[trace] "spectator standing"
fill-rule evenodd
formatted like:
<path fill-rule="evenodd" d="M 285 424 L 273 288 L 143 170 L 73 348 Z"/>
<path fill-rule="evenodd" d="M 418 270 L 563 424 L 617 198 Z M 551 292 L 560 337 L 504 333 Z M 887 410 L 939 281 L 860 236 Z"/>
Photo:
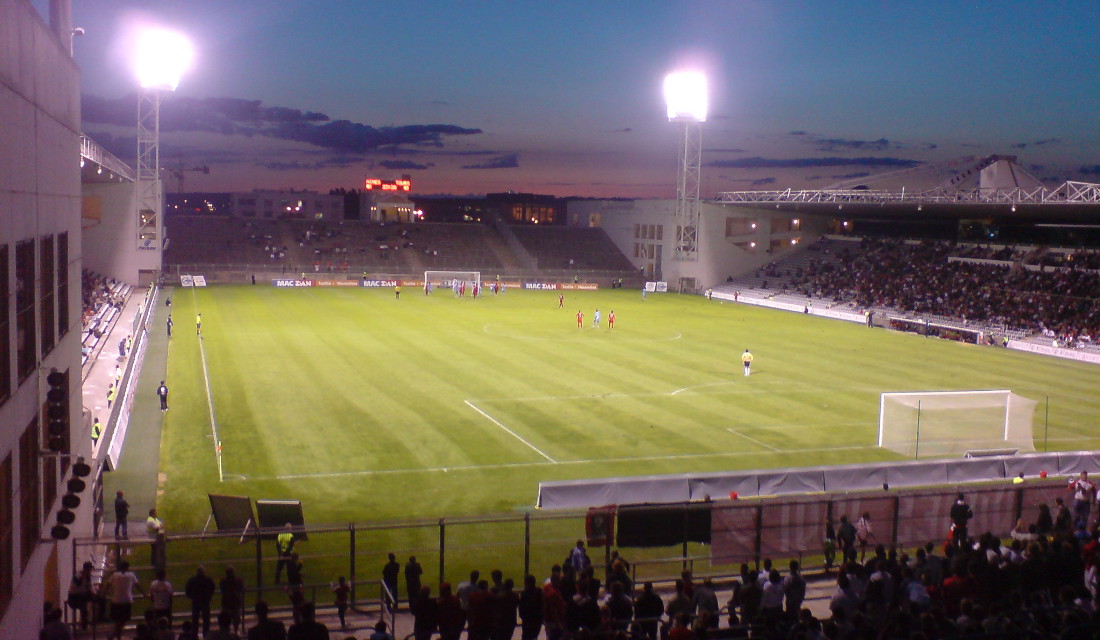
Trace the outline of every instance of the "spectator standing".
<path fill-rule="evenodd" d="M 452 593 L 451 585 L 446 582 L 440 584 L 440 595 L 437 601 L 437 610 L 438 626 L 441 640 L 458 640 L 465 624 L 465 613 L 458 597 Z"/>
<path fill-rule="evenodd" d="M 407 588 L 408 600 L 411 606 L 412 601 L 419 596 L 421 589 L 421 577 L 423 573 L 423 569 L 414 556 L 410 556 L 404 568 L 404 572 Z"/>
<path fill-rule="evenodd" d="M 283 622 L 269 619 L 269 606 L 267 602 L 263 600 L 258 600 L 255 604 L 254 610 L 258 622 L 248 630 L 247 640 L 286 640 L 286 630 Z"/>
<path fill-rule="evenodd" d="M 85 562 L 82 567 L 81 571 L 73 576 L 68 592 L 66 603 L 73 611 L 74 623 L 78 618 L 82 629 L 86 629 L 88 625 L 88 608 L 93 599 L 93 588 L 92 577 L 93 563 Z"/>
<path fill-rule="evenodd" d="M 953 541 L 956 546 L 963 546 L 966 542 L 968 538 L 968 522 L 974 515 L 973 511 L 965 501 L 964 494 L 959 493 L 955 502 L 950 509 L 949 515 L 953 525 L 952 533 L 953 537 Z"/>
<path fill-rule="evenodd" d="M 585 548 L 584 540 L 577 540 L 575 547 L 570 551 L 569 562 L 577 575 L 580 575 L 591 563 Z M 581 317 L 583 319 L 583 313 Z"/>
<path fill-rule="evenodd" d="M 230 623 L 234 633 L 239 633 L 242 625 L 242 614 L 245 598 L 245 586 L 243 580 L 235 574 L 234 568 L 230 566 L 225 569 L 225 576 L 220 582 L 222 612 L 230 614 Z"/>
<path fill-rule="evenodd" d="M 199 566 L 193 576 L 189 578 L 185 586 L 185 594 L 191 602 L 191 621 L 198 632 L 200 617 L 202 621 L 202 635 L 204 636 L 209 633 L 210 625 L 210 605 L 216 586 L 212 578 L 206 575 L 204 567 Z"/>
<path fill-rule="evenodd" d="M 1088 477 L 1088 471 L 1081 471 L 1078 477 L 1070 481 L 1070 488 L 1073 493 L 1074 503 L 1073 516 L 1074 514 L 1074 524 L 1082 522 L 1087 523 L 1090 515 L 1091 504 L 1097 495 L 1096 486 Z"/>
<path fill-rule="evenodd" d="M 346 617 L 346 612 L 348 608 L 350 600 L 350 588 L 344 576 L 340 576 L 336 585 L 333 585 L 331 589 L 335 597 L 335 603 L 342 630 L 347 630 Z"/>
<path fill-rule="evenodd" d="M 542 591 L 537 587 L 535 576 L 528 574 L 524 579 L 524 588 L 520 595 L 518 611 L 521 622 L 521 640 L 537 640 L 543 624 L 543 606 Z"/>
<path fill-rule="evenodd" d="M 664 604 L 659 595 L 654 592 L 653 582 L 644 582 L 643 591 L 638 597 L 635 604 L 635 618 L 639 623 L 641 629 L 647 638 L 654 640 L 658 639 L 659 624 L 664 611 Z"/>
<path fill-rule="evenodd" d="M 559 588 L 560 584 L 560 577 L 552 574 L 550 580 L 543 585 L 543 623 L 545 628 L 547 640 L 560 640 L 566 632 L 566 624 L 567 606 L 564 598 Z"/>
<path fill-rule="evenodd" d="M 286 631 L 286 640 L 329 640 L 329 628 L 317 621 L 317 610 L 313 603 L 306 603 L 301 606 L 301 620 L 290 626 Z"/>
<path fill-rule="evenodd" d="M 494 595 L 493 610 L 494 621 L 493 619 L 491 634 L 492 640 L 511 640 L 518 622 L 518 608 L 520 601 L 520 596 L 514 592 L 514 581 L 510 578 L 506 578 L 503 583 L 501 589 Z"/>
<path fill-rule="evenodd" d="M 702 584 L 695 587 L 693 598 L 694 606 L 697 616 L 706 616 L 706 625 L 710 628 L 717 628 L 720 618 L 719 616 L 720 608 L 714 585 L 709 577 L 704 579 Z"/>
<path fill-rule="evenodd" d="M 847 515 L 842 515 L 840 521 L 840 525 L 837 531 L 837 542 L 842 555 L 842 562 L 846 563 L 855 561 L 856 553 L 856 528 L 849 521 Z"/>
<path fill-rule="evenodd" d="M 165 618 L 170 622 L 172 617 L 172 602 L 174 590 L 172 585 L 166 578 L 166 572 L 162 569 L 156 570 L 156 579 L 151 582 L 149 589 L 149 596 L 152 602 L 152 609 L 156 618 Z"/>
<path fill-rule="evenodd" d="M 430 640 L 438 627 L 438 604 L 431 596 L 431 589 L 427 586 L 421 586 L 416 594 L 410 594 L 409 607 L 414 619 L 413 634 L 416 640 Z"/>
<path fill-rule="evenodd" d="M 117 570 L 106 580 L 110 593 L 110 618 L 114 624 L 113 631 L 108 637 L 121 640 L 124 627 L 131 618 L 134 597 L 133 590 L 138 589 L 144 597 L 146 591 L 141 587 L 138 577 L 130 569 L 129 563 L 125 561 L 120 561 Z"/>
<path fill-rule="evenodd" d="M 874 536 L 871 520 L 869 512 L 864 512 L 855 524 L 856 532 L 856 536 L 860 552 L 860 563 L 865 562 L 866 549 L 869 543 L 869 539 Z"/>
<path fill-rule="evenodd" d="M 836 556 L 837 544 L 837 535 L 831 517 L 827 517 L 825 527 L 825 532 L 823 542 L 823 550 L 826 574 L 832 567 Z"/>
<path fill-rule="evenodd" d="M 807 583 L 801 573 L 799 562 L 796 560 L 791 560 L 789 564 L 789 574 L 783 578 L 784 590 L 785 610 L 788 617 L 792 618 L 798 616 L 805 598 Z"/>
<path fill-rule="evenodd" d="M 383 594 L 386 604 L 390 611 L 395 611 L 397 607 L 398 593 L 398 577 L 401 570 L 401 566 L 396 560 L 395 554 L 391 552 L 388 555 L 388 561 L 384 566 L 382 570 L 382 578 L 386 593 Z"/>
<path fill-rule="evenodd" d="M 469 580 L 459 583 L 456 592 L 457 597 L 459 600 L 461 608 L 464 612 L 468 612 L 469 606 L 469 595 L 477 589 L 477 584 L 480 578 L 480 572 L 475 569 L 470 572 Z"/>

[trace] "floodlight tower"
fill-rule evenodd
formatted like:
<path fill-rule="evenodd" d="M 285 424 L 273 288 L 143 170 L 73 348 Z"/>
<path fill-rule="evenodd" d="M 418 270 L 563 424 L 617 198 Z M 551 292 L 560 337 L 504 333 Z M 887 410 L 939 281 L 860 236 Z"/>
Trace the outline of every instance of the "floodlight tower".
<path fill-rule="evenodd" d="M 679 164 L 675 218 L 677 226 L 674 259 L 682 261 L 698 261 L 698 235 L 700 211 L 701 124 L 706 121 L 707 107 L 707 90 L 706 77 L 699 71 L 682 71 L 669 74 L 665 79 L 664 90 L 669 121 L 680 125 Z"/>
<path fill-rule="evenodd" d="M 159 28 L 150 28 L 139 33 L 135 48 L 134 69 L 141 88 L 138 99 L 137 150 L 137 244 L 139 250 L 161 251 L 163 242 L 163 185 L 160 179 L 159 144 L 160 120 L 160 105 L 165 94 L 177 88 L 183 71 L 188 67 L 193 55 L 191 44 L 182 34 Z"/>

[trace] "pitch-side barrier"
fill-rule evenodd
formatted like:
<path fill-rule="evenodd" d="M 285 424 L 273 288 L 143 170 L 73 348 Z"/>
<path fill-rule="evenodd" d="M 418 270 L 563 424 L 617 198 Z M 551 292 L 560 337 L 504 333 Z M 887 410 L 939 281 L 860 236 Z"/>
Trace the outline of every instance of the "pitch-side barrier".
<path fill-rule="evenodd" d="M 671 503 L 719 499 L 734 495 L 741 498 L 879 489 L 954 485 L 1013 479 L 1021 473 L 1026 477 L 1074 475 L 1082 471 L 1100 474 L 1100 451 L 1080 451 L 892 462 L 799 468 L 751 470 L 716 473 L 626 477 L 566 481 L 540 482 L 536 506 L 543 509 L 574 509 L 616 504 Z"/>

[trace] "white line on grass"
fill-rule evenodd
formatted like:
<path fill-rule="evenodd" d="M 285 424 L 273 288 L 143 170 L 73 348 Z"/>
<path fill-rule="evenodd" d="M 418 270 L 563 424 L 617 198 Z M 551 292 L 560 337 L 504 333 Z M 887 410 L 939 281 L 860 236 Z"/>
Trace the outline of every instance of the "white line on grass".
<path fill-rule="evenodd" d="M 224 482 L 224 475 L 222 470 L 221 455 L 219 451 L 220 443 L 217 432 L 216 420 L 215 416 L 207 364 L 205 356 L 204 343 L 202 335 L 200 330 L 197 334 L 200 353 L 203 369 L 205 388 L 208 400 L 209 416 L 211 429 L 214 441 L 215 455 L 218 468 L 219 480 Z M 198 307 L 197 298 L 194 287 L 192 287 L 193 303 L 197 313 Z"/>
<path fill-rule="evenodd" d="M 780 452 L 780 449 L 738 431 L 732 428 L 725 429 L 730 433 L 737 436 L 770 450 L 774 452 Z"/>
<path fill-rule="evenodd" d="M 500 469 L 592 464 L 649 462 L 663 460 L 675 460 L 749 456 L 758 457 L 771 454 L 755 451 L 739 451 L 692 454 L 642 456 L 634 457 L 572 460 L 549 462 L 524 462 L 425 468 L 409 468 L 382 470 L 369 470 L 282 475 L 261 477 L 250 477 L 249 480 L 280 480 L 313 479 L 359 476 L 374 476 L 423 473 L 444 473 L 456 471 L 483 471 Z M 857 445 L 853 446 L 819 447 L 784 450 L 775 453 L 795 455 L 824 452 L 880 449 L 874 445 Z"/>
<path fill-rule="evenodd" d="M 551 463 L 557 463 L 556 460 L 528 441 L 513 431 L 468 400 L 464 400 L 464 403 L 512 436 L 537 453 Z"/>

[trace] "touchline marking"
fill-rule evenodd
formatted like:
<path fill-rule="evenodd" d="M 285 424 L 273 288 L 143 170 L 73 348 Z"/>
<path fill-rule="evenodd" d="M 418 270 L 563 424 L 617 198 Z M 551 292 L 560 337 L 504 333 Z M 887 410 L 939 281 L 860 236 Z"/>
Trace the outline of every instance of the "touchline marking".
<path fill-rule="evenodd" d="M 354 477 L 425 473 L 434 473 L 458 471 L 476 471 L 517 468 L 543 467 L 553 465 L 574 465 L 600 463 L 643 462 L 662 460 L 675 460 L 726 457 L 739 457 L 769 455 L 756 451 L 740 451 L 734 452 L 645 456 L 618 458 L 572 460 L 549 462 L 524 462 L 425 468 L 410 468 L 383 470 L 366 470 L 339 472 L 329 472 L 250 477 L 249 480 L 277 480 L 318 479 L 340 477 Z M 847 451 L 879 449 L 876 445 L 856 445 L 850 446 L 822 447 L 782 450 L 776 453 L 795 455 L 818 452 L 833 451 Z"/>
<path fill-rule="evenodd" d="M 758 445 L 766 448 L 774 452 L 781 452 L 781 450 L 775 447 L 738 431 L 732 428 L 726 428 L 728 432 Z"/>
<path fill-rule="evenodd" d="M 224 481 L 224 474 L 221 466 L 219 449 L 220 447 L 220 441 L 217 434 L 217 429 L 207 364 L 205 353 L 203 337 L 201 332 L 197 332 L 197 338 L 203 369 L 205 389 L 208 400 L 209 416 L 211 429 L 214 442 L 216 461 L 218 465 L 219 481 Z M 194 287 L 192 288 L 193 303 L 196 310 L 198 308 L 197 298 Z"/>
<path fill-rule="evenodd" d="M 464 403 L 524 444 L 551 463 L 556 464 L 556 460 L 528 441 L 513 431 L 484 411 L 472 403 L 468 400 L 464 400 Z"/>

